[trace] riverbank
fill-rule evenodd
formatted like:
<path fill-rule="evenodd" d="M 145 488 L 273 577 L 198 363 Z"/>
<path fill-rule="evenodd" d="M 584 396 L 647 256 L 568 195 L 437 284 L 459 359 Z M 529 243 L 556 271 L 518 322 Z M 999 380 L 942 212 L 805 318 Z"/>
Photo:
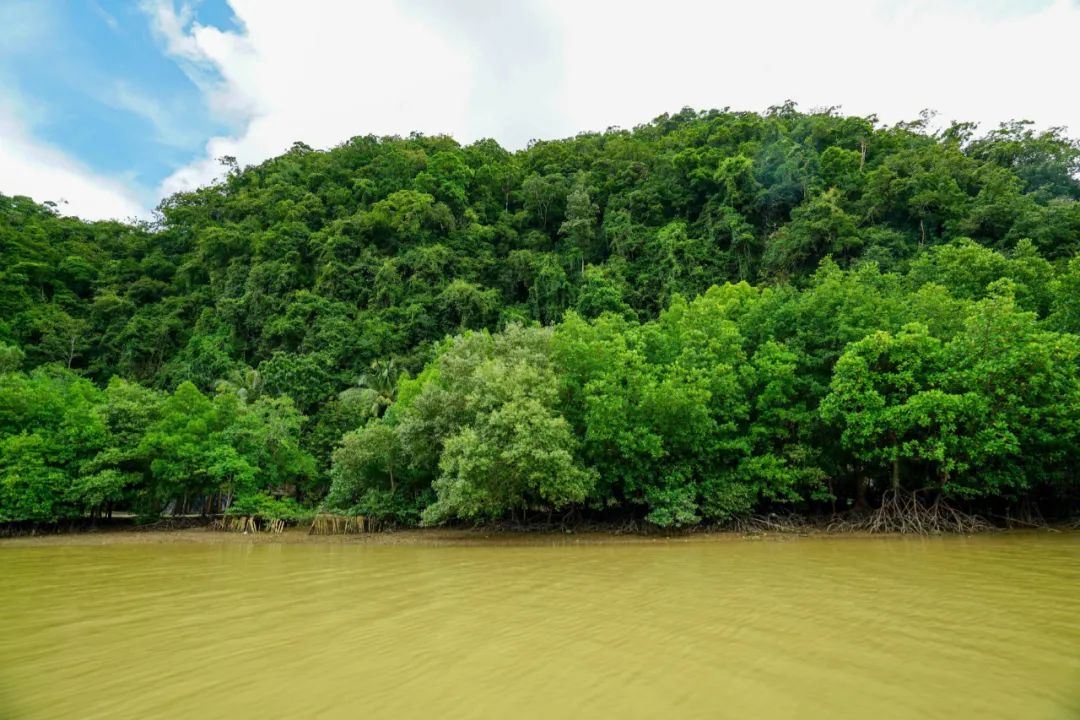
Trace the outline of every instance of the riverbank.
<path fill-rule="evenodd" d="M 766 535 L 731 532 L 703 532 L 644 535 L 607 532 L 546 532 L 485 531 L 478 529 L 406 529 L 387 532 L 356 534 L 317 535 L 308 534 L 307 528 L 290 528 L 280 533 L 264 533 L 248 534 L 218 531 L 205 528 L 188 528 L 179 530 L 152 531 L 111 530 L 15 537 L 0 539 L 0 548 L 18 546 L 71 546 L 185 544 L 214 545 L 255 544 L 262 545 L 285 544 L 395 546 L 539 545 L 646 544 L 660 542 L 732 541 L 762 539 Z M 824 533 L 803 534 L 774 533 L 773 537 L 786 538 L 828 536 Z"/>
<path fill-rule="evenodd" d="M 645 534 L 618 534 L 611 532 L 517 532 L 509 530 L 487 531 L 480 529 L 411 529 L 365 534 L 309 535 L 306 528 L 290 528 L 280 533 L 247 534 L 212 530 L 207 528 L 187 528 L 178 530 L 109 530 L 1 538 L 0 547 L 142 545 L 166 544 L 171 545 L 300 545 L 425 546 L 433 547 L 468 546 L 632 545 L 668 543 L 734 542 L 865 539 L 869 538 L 928 537 L 893 533 L 843 532 L 762 532 L 706 531 Z M 1044 529 L 1008 529 L 979 534 L 986 536 L 1024 536 L 1080 532 L 1073 527 Z M 972 537 L 953 535 L 943 535 L 937 537 Z"/>

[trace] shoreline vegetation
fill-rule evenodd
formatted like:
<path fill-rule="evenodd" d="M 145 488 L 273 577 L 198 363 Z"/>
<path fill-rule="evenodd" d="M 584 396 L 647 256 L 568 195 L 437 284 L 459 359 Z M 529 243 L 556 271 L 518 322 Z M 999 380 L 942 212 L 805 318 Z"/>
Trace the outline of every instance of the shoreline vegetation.
<path fill-rule="evenodd" d="M 699 525 L 667 528 L 631 520 L 616 523 L 580 520 L 570 524 L 535 521 L 502 521 L 487 525 L 461 524 L 424 528 L 380 524 L 364 518 L 320 514 L 291 523 L 263 523 L 251 518 L 209 517 L 174 517 L 139 525 L 131 517 L 43 525 L 6 526 L 0 530 L 0 546 L 35 544 L 79 545 L 161 543 L 230 543 L 239 542 L 296 544 L 353 542 L 376 545 L 484 544 L 488 541 L 505 542 L 630 543 L 660 540 L 719 539 L 897 537 L 1051 534 L 1080 533 L 1080 520 L 1048 523 L 1043 519 L 1002 517 L 996 525 L 978 517 L 963 517 L 963 525 L 940 529 L 928 526 L 882 525 L 882 511 L 862 517 L 749 516 L 723 525 Z"/>
<path fill-rule="evenodd" d="M 204 525 L 174 529 L 98 529 L 73 532 L 0 537 L 0 553 L 4 548 L 19 547 L 138 545 L 172 544 L 227 545 L 246 544 L 269 545 L 334 545 L 442 547 L 447 546 L 635 545 L 668 542 L 696 542 L 831 540 L 869 539 L 888 540 L 927 538 L 962 538 L 974 536 L 951 533 L 929 534 L 876 533 L 859 530 L 828 531 L 817 527 L 746 530 L 702 527 L 675 529 L 653 528 L 650 532 L 627 533 L 611 529 L 592 528 L 579 531 L 472 527 L 405 528 L 382 532 L 358 534 L 312 535 L 304 527 L 290 527 L 279 533 L 262 532 L 251 534 L 216 531 Z M 978 534 L 978 537 L 1026 537 L 1034 535 L 1080 535 L 1080 529 L 1073 524 L 1038 528 L 1017 527 Z"/>
<path fill-rule="evenodd" d="M 676 533 L 719 527 L 766 532 L 783 523 L 868 533 L 968 534 L 999 525 L 1059 523 L 1080 514 L 1080 144 L 1058 127 L 1039 132 L 1025 120 L 982 131 L 967 122 L 936 129 L 931 116 L 891 126 L 825 109 L 803 112 L 789 102 L 762 113 L 685 109 L 629 130 L 615 128 L 507 151 L 490 139 L 464 146 L 446 136 L 356 137 L 325 151 L 298 142 L 278 157 L 248 168 L 225 156 L 219 182 L 163 199 L 151 223 L 85 222 L 25 197 L 0 196 L 0 524 L 6 532 L 99 523 L 125 514 L 148 526 L 174 516 L 219 516 L 230 529 L 283 530 L 315 516 L 363 518 L 364 527 L 609 528 L 614 531 Z"/>

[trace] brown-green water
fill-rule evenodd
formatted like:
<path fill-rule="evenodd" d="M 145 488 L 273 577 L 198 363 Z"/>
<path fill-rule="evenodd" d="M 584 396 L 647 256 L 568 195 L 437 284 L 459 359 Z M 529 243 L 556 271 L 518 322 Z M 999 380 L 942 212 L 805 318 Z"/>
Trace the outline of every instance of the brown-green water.
<path fill-rule="evenodd" d="M 1080 718 L 1080 537 L 1029 535 L 972 538 L 693 542 L 545 547 L 368 547 L 353 545 L 139 545 L 0 547 L 0 718 L 230 718 L 933 718 Z"/>

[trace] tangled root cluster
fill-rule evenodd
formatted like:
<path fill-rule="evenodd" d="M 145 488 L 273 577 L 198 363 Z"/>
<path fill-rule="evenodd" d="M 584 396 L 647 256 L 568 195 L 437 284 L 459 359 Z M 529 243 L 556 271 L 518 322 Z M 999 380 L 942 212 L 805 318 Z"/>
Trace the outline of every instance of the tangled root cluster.
<path fill-rule="evenodd" d="M 170 518 L 164 518 L 154 522 L 135 526 L 133 530 L 139 532 L 151 532 L 183 530 L 193 528 L 207 526 L 207 519 L 190 517 L 172 517 Z"/>
<path fill-rule="evenodd" d="M 754 534 L 767 532 L 782 533 L 804 534 L 821 530 L 820 525 L 803 516 L 796 514 L 778 514 L 772 513 L 768 515 L 752 515 L 733 519 L 729 527 L 737 532 Z"/>
<path fill-rule="evenodd" d="M 561 533 L 604 533 L 616 536 L 632 534 L 646 534 L 657 529 L 641 520 L 630 517 L 617 521 L 600 521 L 583 519 L 572 513 L 561 519 L 547 519 L 543 516 L 537 516 L 526 519 L 506 519 L 489 522 L 482 525 L 468 526 L 477 531 L 499 533 L 538 534 Z"/>
<path fill-rule="evenodd" d="M 886 493 L 880 507 L 864 517 L 835 522 L 828 527 L 831 532 L 860 531 L 873 533 L 934 534 L 949 533 L 968 534 L 992 530 L 993 526 L 981 517 L 968 514 L 955 508 L 938 498 L 929 506 L 922 502 L 916 493 L 890 492 Z"/>

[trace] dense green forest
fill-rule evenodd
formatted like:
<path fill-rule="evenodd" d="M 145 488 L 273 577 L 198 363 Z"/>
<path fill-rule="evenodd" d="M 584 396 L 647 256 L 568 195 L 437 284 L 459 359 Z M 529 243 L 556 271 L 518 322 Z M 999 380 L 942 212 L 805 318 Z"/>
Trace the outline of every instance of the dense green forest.
<path fill-rule="evenodd" d="M 450 137 L 356 137 L 326 152 L 297 143 L 283 155 L 251 168 L 224 157 L 221 182 L 164 199 L 151 223 L 85 222 L 23 197 L 0 196 L 0 522 L 50 522 L 123 510 L 151 519 L 163 513 L 224 510 L 286 519 L 315 506 L 407 524 L 555 517 L 637 518 L 663 527 L 725 522 L 753 513 L 855 514 L 905 494 L 991 513 L 1026 508 L 1066 515 L 1080 497 L 1080 145 L 1057 128 L 1040 133 L 1017 121 L 980 136 L 970 123 L 931 132 L 928 119 L 891 126 L 829 110 L 803 113 L 788 103 L 763 113 L 686 110 L 638 127 L 535 143 L 514 154 L 488 139 L 464 147 Z"/>

